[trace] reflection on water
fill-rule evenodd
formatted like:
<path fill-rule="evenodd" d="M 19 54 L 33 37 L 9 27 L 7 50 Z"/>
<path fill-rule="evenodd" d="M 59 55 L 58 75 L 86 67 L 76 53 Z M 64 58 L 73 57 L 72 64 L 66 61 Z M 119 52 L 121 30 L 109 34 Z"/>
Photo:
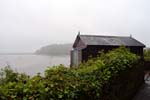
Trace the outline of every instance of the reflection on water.
<path fill-rule="evenodd" d="M 56 65 L 63 64 L 66 66 L 69 66 L 70 62 L 70 57 L 68 56 L 52 56 L 36 55 L 0 55 L 0 68 L 2 68 L 8 65 L 10 65 L 12 69 L 17 70 L 19 72 L 24 72 L 30 75 L 34 75 L 39 72 L 42 74 L 44 73 L 44 71 L 47 67 L 48 66 L 52 66 Z"/>

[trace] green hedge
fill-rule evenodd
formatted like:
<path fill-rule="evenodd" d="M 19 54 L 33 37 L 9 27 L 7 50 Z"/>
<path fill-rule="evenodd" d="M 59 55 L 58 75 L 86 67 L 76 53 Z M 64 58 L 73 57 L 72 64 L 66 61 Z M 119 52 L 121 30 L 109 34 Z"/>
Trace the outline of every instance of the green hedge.
<path fill-rule="evenodd" d="M 0 100 L 112 100 L 109 98 L 107 98 L 106 94 L 110 94 L 112 93 L 105 92 L 110 89 L 111 85 L 115 79 L 125 71 L 129 72 L 131 70 L 130 69 L 134 68 L 133 64 L 137 62 L 137 57 L 136 55 L 131 53 L 125 47 L 121 47 L 119 48 L 114 50 L 109 52 L 110 53 L 105 54 L 101 52 L 99 56 L 97 58 L 91 59 L 86 63 L 81 64 L 78 68 L 66 68 L 65 66 L 61 65 L 47 68 L 45 71 L 45 75 L 43 77 L 39 74 L 38 74 L 31 78 L 25 74 L 21 74 L 17 72 L 15 72 L 9 67 L 4 68 L 0 73 Z M 107 96 L 111 97 L 111 95 Z"/>
<path fill-rule="evenodd" d="M 144 57 L 146 61 L 150 61 L 150 48 L 149 50 L 148 48 L 144 50 Z"/>

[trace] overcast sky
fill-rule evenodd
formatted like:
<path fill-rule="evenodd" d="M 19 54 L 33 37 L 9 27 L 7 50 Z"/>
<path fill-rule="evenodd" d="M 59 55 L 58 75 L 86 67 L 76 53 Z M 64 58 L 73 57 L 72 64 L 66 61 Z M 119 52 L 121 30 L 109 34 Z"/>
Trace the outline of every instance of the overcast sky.
<path fill-rule="evenodd" d="M 80 30 L 82 34 L 89 34 L 110 35 L 129 36 L 131 33 L 134 38 L 139 40 L 145 44 L 150 47 L 150 0 L 0 0 L 0 53 L 7 52 L 33 52 L 37 49 L 43 46 L 51 44 L 73 43 L 78 31 Z"/>

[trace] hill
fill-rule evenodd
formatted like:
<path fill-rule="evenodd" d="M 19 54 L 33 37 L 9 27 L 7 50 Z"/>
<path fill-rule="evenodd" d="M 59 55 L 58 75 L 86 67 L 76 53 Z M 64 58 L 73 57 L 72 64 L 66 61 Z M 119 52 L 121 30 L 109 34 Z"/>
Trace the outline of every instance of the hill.
<path fill-rule="evenodd" d="M 72 44 L 53 44 L 51 45 L 45 46 L 36 51 L 35 54 L 48 55 L 52 55 L 56 56 L 63 55 L 69 55 L 70 53 L 71 48 L 72 50 Z"/>

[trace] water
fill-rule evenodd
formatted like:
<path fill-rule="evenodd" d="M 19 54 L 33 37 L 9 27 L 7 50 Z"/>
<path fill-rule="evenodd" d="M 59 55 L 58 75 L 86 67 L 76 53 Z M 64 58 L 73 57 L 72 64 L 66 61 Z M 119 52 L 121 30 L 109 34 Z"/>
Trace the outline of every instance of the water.
<path fill-rule="evenodd" d="M 45 71 L 48 66 L 52 66 L 62 64 L 69 67 L 70 62 L 70 58 L 68 54 L 68 56 L 53 56 L 37 55 L 0 55 L 0 68 L 4 68 L 5 66 L 10 65 L 12 69 L 18 72 L 25 72 L 27 74 L 32 76 L 38 73 L 39 72 L 43 75 L 44 73 L 44 69 Z"/>

